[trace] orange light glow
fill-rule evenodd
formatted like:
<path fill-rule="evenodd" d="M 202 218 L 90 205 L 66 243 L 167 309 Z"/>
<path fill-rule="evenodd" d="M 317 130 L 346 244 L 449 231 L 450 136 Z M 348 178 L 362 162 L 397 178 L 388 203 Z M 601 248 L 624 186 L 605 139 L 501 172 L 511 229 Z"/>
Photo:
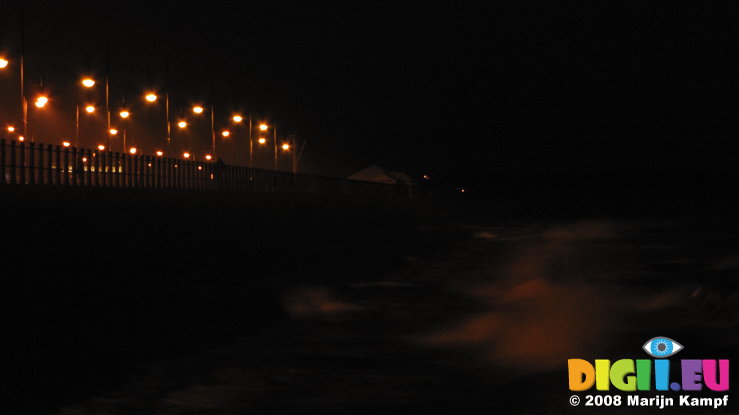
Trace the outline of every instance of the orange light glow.
<path fill-rule="evenodd" d="M 260 144 L 264 144 L 266 143 L 266 139 L 264 137 L 260 137 L 258 140 L 259 145 Z"/>
<path fill-rule="evenodd" d="M 130 112 L 125 110 L 124 110 L 119 113 L 119 114 L 121 118 L 128 118 L 130 116 Z"/>
<path fill-rule="evenodd" d="M 89 88 L 93 87 L 95 85 L 95 81 L 93 79 L 89 78 L 84 78 L 81 83 L 82 83 L 83 86 Z"/>
<path fill-rule="evenodd" d="M 198 170 L 202 170 L 202 166 L 198 166 Z"/>
<path fill-rule="evenodd" d="M 154 102 L 158 99 L 157 95 L 153 93 L 149 93 L 145 95 L 146 102 L 147 101 L 152 103 Z"/>
<path fill-rule="evenodd" d="M 259 129 L 262 131 L 264 131 L 268 130 L 268 125 L 263 123 L 259 125 Z"/>
<path fill-rule="evenodd" d="M 286 143 L 282 145 L 281 148 L 286 151 L 290 149 L 290 145 L 287 143 Z"/>
<path fill-rule="evenodd" d="M 83 164 L 84 163 L 88 161 L 87 157 L 83 157 L 82 160 Z"/>
<path fill-rule="evenodd" d="M 179 121 L 181 122 L 177 122 L 179 123 L 177 124 L 180 129 L 183 129 L 187 127 L 187 122 L 183 121 Z"/>
<path fill-rule="evenodd" d="M 206 154 L 205 157 L 205 159 L 210 161 L 211 159 L 212 161 L 212 156 L 210 154 Z"/>
<path fill-rule="evenodd" d="M 223 130 L 225 131 L 221 131 L 223 132 L 221 133 L 223 137 L 229 137 L 230 135 L 230 131 L 226 130 Z"/>
<path fill-rule="evenodd" d="M 85 107 L 86 112 L 91 113 L 93 113 L 95 110 L 96 109 L 95 106 L 91 105 L 89 105 Z"/>
<path fill-rule="evenodd" d="M 243 121 L 243 117 L 239 115 L 234 115 L 232 119 L 233 119 L 233 121 L 237 123 L 241 123 Z"/>
<path fill-rule="evenodd" d="M 118 130 L 114 128 L 111 128 L 109 131 L 110 134 L 112 135 L 116 135 L 118 132 Z"/>
<path fill-rule="evenodd" d="M 199 106 L 194 106 L 193 108 L 193 112 L 197 114 L 199 114 L 203 113 L 204 110 L 203 107 Z"/>
<path fill-rule="evenodd" d="M 35 102 L 35 106 L 38 108 L 42 108 L 49 102 L 48 97 L 44 96 L 38 96 Z"/>
<path fill-rule="evenodd" d="M 12 133 L 12 132 L 16 131 L 15 130 L 14 126 L 8 126 L 7 129 L 7 131 Z"/>
<path fill-rule="evenodd" d="M 63 141 L 62 143 L 63 147 L 70 147 L 71 145 L 72 144 L 68 141 Z"/>
<path fill-rule="evenodd" d="M 135 155 L 137 153 L 137 149 L 136 147 L 132 147 L 129 149 L 129 153 L 133 155 Z"/>
<path fill-rule="evenodd" d="M 188 152 L 184 152 L 183 155 L 183 157 L 187 159 L 191 157 L 191 154 Z"/>
<path fill-rule="evenodd" d="M 156 156 L 161 157 L 164 155 L 163 151 L 159 150 L 155 152 Z"/>
<path fill-rule="evenodd" d="M 24 142 L 25 141 L 25 137 L 23 136 L 19 136 L 18 139 L 20 142 Z"/>
<path fill-rule="evenodd" d="M 0 58 L 0 69 L 4 69 L 5 68 L 9 65 L 9 61 L 4 58 Z"/>
<path fill-rule="evenodd" d="M 97 146 L 98 150 L 103 151 L 105 150 L 105 146 L 101 144 L 102 145 L 99 145 Z"/>

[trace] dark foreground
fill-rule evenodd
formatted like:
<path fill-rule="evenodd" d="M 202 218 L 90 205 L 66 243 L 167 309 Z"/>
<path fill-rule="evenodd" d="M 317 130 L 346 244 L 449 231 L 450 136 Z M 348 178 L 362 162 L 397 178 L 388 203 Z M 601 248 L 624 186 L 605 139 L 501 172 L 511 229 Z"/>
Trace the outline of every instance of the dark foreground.
<path fill-rule="evenodd" d="M 100 198 L 49 208 L 33 196 L 16 196 L 25 203 L 5 229 L 18 240 L 3 258 L 3 379 L 2 400 L 22 413 L 165 413 L 369 413 L 597 413 L 596 408 L 570 407 L 565 361 L 569 358 L 647 358 L 640 346 L 657 335 L 672 337 L 686 347 L 676 358 L 735 358 L 739 342 L 739 295 L 735 281 L 739 267 L 739 225 L 731 212 L 671 212 L 667 214 L 612 215 L 574 210 L 552 217 L 504 214 L 485 202 L 439 220 L 415 210 L 337 202 L 319 207 L 315 201 L 194 201 L 176 196 L 138 196 L 135 203 Z M 608 413 L 655 413 L 657 409 L 621 407 L 602 410 Z M 662 413 L 714 413 L 712 408 L 667 408 Z M 737 406 L 730 396 L 728 408 L 719 413 L 736 413 Z"/>

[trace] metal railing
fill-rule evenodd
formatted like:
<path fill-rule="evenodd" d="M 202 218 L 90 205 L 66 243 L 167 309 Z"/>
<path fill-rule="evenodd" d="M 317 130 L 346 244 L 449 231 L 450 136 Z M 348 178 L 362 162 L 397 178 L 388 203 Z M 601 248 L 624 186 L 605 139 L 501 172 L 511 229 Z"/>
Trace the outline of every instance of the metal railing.
<path fill-rule="evenodd" d="M 227 165 L 220 162 L 204 162 L 143 155 L 136 155 L 46 144 L 29 143 L 0 139 L 0 185 L 37 185 L 156 189 L 217 190 L 247 192 L 278 193 L 331 194 L 362 197 L 400 199 L 411 198 L 411 192 L 408 186 L 367 182 Z"/>

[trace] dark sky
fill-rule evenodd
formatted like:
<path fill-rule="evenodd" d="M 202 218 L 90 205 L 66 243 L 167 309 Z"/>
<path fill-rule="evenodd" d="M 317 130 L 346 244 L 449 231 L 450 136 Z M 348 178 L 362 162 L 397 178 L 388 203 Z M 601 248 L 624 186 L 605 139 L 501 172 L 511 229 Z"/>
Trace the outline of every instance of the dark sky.
<path fill-rule="evenodd" d="M 332 3 L 218 1 L 190 4 L 182 2 L 55 2 L 25 1 L 27 76 L 30 82 L 43 78 L 44 88 L 52 88 L 59 101 L 74 102 L 79 73 L 92 72 L 101 78 L 105 71 L 105 39 L 109 38 L 112 97 L 125 98 L 128 106 L 140 105 L 140 92 L 148 87 L 164 89 L 168 64 L 174 115 L 185 115 L 191 102 L 214 102 L 223 125 L 229 112 L 238 110 L 277 122 L 279 134 L 294 134 L 308 142 L 301 170 L 318 174 L 346 175 L 374 163 L 390 169 L 460 178 L 483 177 L 503 171 L 526 172 L 590 172 L 600 170 L 730 169 L 736 160 L 737 112 L 737 7 L 695 2 L 458 2 L 401 4 L 389 1 Z M 18 5 L 10 4 L 0 18 L 0 49 L 11 56 L 19 50 Z M 12 100 L 13 79 L 6 74 L 0 79 L 4 107 Z M 137 109 L 142 121 L 156 122 L 151 109 Z M 74 103 L 58 116 L 71 120 Z"/>

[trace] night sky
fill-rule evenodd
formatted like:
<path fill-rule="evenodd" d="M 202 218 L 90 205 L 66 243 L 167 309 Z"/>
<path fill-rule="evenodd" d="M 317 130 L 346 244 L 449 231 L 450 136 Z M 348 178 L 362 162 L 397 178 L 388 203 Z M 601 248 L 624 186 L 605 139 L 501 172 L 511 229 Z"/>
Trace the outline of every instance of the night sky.
<path fill-rule="evenodd" d="M 101 80 L 105 72 L 106 36 L 110 50 L 111 104 L 131 106 L 140 125 L 129 127 L 143 141 L 162 114 L 142 106 L 141 95 L 146 88 L 165 89 L 168 68 L 174 118 L 187 115 L 192 102 L 214 103 L 221 126 L 233 110 L 277 122 L 279 135 L 294 134 L 307 144 L 300 171 L 343 177 L 372 164 L 417 175 L 426 173 L 459 181 L 481 180 L 503 172 L 570 172 L 664 170 L 735 170 L 737 122 L 737 11 L 735 5 L 677 2 L 449 2 L 438 4 L 384 2 L 310 3 L 223 1 L 191 4 L 180 2 L 55 2 L 25 1 L 26 73 L 29 90 L 42 80 L 55 102 L 57 124 L 71 135 L 79 76 L 89 72 Z M 8 2 L 0 19 L 0 51 L 12 58 L 19 53 L 19 2 Z M 7 70 L 0 78 L 4 124 L 17 116 L 17 81 Z M 195 135 L 181 138 L 207 146 L 207 129 L 201 121 L 202 141 Z M 226 162 L 241 163 L 239 149 Z"/>

